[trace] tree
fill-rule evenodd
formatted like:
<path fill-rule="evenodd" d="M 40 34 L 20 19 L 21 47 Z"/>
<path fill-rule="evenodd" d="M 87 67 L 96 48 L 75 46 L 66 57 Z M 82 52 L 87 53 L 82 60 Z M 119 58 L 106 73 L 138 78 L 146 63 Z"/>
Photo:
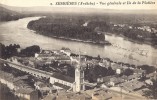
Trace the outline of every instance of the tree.
<path fill-rule="evenodd" d="M 21 54 L 26 56 L 30 57 L 35 55 L 35 53 L 39 53 L 40 51 L 40 47 L 36 45 L 32 45 L 34 46 L 26 47 L 26 48 L 21 50 Z"/>
<path fill-rule="evenodd" d="M 18 45 L 14 44 L 15 45 L 10 44 L 9 46 L 5 46 L 5 45 L 0 43 L 0 57 L 4 59 L 10 58 L 10 57 L 18 55 L 17 54 L 17 48 L 20 48 L 20 45 L 16 44 Z"/>
<path fill-rule="evenodd" d="M 107 75 L 110 75 L 108 76 L 113 75 L 115 74 L 115 72 L 110 65 L 108 68 Z"/>
<path fill-rule="evenodd" d="M 145 96 L 151 99 L 157 99 L 157 79 L 152 79 L 153 85 L 148 85 L 148 89 L 150 90 L 146 90 L 144 93 L 144 97 Z"/>
<path fill-rule="evenodd" d="M 133 74 L 133 70 L 129 68 L 125 69 L 123 74 L 127 76 L 132 75 Z"/>
<path fill-rule="evenodd" d="M 157 69 L 153 66 L 145 65 L 140 65 L 142 66 L 138 66 L 138 68 L 142 68 L 141 69 L 146 71 L 146 74 L 148 74 L 153 72 Z"/>
<path fill-rule="evenodd" d="M 97 60 L 101 60 L 101 58 L 99 54 L 97 57 Z"/>

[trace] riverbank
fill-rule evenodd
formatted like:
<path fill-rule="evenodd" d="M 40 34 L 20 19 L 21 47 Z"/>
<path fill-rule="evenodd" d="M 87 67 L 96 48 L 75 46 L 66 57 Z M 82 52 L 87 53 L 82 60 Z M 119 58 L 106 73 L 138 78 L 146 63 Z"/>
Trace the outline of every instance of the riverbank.
<path fill-rule="evenodd" d="M 89 43 L 103 45 L 110 45 L 112 44 L 107 41 L 96 42 L 92 41 L 84 41 L 86 40 L 75 39 L 63 37 L 51 36 L 54 38 L 56 38 L 61 39 L 74 41 L 79 42 Z"/>
<path fill-rule="evenodd" d="M 135 43 L 140 44 L 140 45 L 143 44 L 149 45 L 153 47 L 155 49 L 157 49 L 157 45 L 153 45 L 151 42 L 145 41 L 141 41 L 143 42 L 129 38 L 121 34 L 120 35 L 115 33 L 110 33 L 102 32 L 102 33 L 112 36 L 110 35 L 114 35 L 120 37 L 121 37 L 125 40 Z"/>
<path fill-rule="evenodd" d="M 45 35 L 38 31 L 37 31 L 30 29 L 31 30 L 35 32 L 37 34 L 38 34 L 49 37 L 59 39 L 73 41 L 80 42 L 93 44 L 102 45 L 111 45 L 111 43 L 105 40 L 105 41 L 96 42 L 87 40 L 76 39 L 72 38 L 68 38 L 59 36 Z M 29 28 L 28 27 L 28 29 L 29 29 Z"/>
<path fill-rule="evenodd" d="M 157 49 L 157 45 L 153 45 L 151 42 L 147 41 L 140 41 L 129 38 L 123 35 L 119 35 L 126 40 L 139 44 L 146 44 L 151 46 L 156 49 Z"/>
<path fill-rule="evenodd" d="M 119 38 L 113 35 L 106 35 L 106 40 L 115 45 L 119 45 L 126 49 L 128 50 L 126 50 L 113 46 L 107 46 L 97 45 L 90 43 L 77 42 L 73 41 L 68 41 L 61 39 L 50 38 L 50 37 L 37 34 L 30 30 L 26 27 L 27 25 L 30 21 L 39 19 L 39 17 L 31 17 L 27 18 L 24 18 L 20 20 L 16 21 L 12 21 L 5 23 L 1 24 L 0 27 L 1 32 L 0 37 L 2 37 L 2 39 L 0 39 L 0 42 L 6 45 L 13 44 L 20 44 L 22 47 L 23 48 L 33 45 L 38 45 L 43 49 L 51 50 L 54 49 L 59 49 L 63 47 L 69 48 L 70 50 L 77 53 L 79 48 L 82 53 L 82 54 L 94 56 L 95 57 L 99 55 L 102 57 L 104 57 L 112 59 L 114 61 L 118 61 L 132 64 L 139 65 L 145 64 L 148 65 L 156 65 L 157 53 L 157 49 L 155 49 L 151 46 L 143 44 L 136 44 L 135 42 L 131 42 L 123 39 L 120 37 Z M 127 51 L 130 50 L 140 50 L 138 49 L 143 50 L 147 49 L 148 53 L 148 56 L 137 55 L 137 54 L 132 55 L 133 57 L 134 58 L 138 60 L 138 61 L 133 60 L 123 56 L 128 55 L 133 52 Z"/>
<path fill-rule="evenodd" d="M 94 28 L 90 27 L 82 26 L 82 24 L 79 24 L 76 19 L 72 21 L 71 22 L 69 18 L 62 19 L 61 17 L 61 19 L 45 17 L 46 18 L 41 18 L 37 20 L 30 21 L 27 25 L 27 28 L 36 32 L 42 35 L 54 38 L 57 38 L 61 39 L 74 41 L 88 43 L 104 45 L 108 45 L 110 44 L 109 42 L 105 40 L 105 38 L 103 34 L 99 34 Z"/>

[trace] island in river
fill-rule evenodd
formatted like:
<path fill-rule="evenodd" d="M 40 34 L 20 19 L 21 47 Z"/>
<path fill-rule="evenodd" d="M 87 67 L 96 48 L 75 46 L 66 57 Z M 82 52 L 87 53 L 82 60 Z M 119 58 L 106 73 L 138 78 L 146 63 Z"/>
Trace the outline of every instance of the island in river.
<path fill-rule="evenodd" d="M 45 18 L 41 18 L 38 20 L 30 21 L 27 26 L 27 28 L 28 28 L 35 31 L 40 34 L 47 36 L 58 38 L 70 40 L 84 42 L 97 44 L 101 44 L 110 45 L 110 43 L 109 42 L 105 40 L 105 38 L 104 34 L 98 31 L 99 27 L 95 27 L 93 28 L 90 23 L 87 23 L 82 20 L 74 18 L 64 18 L 58 17 L 60 18 L 48 17 L 43 17 Z"/>
<path fill-rule="evenodd" d="M 29 22 L 27 27 L 32 30 L 36 31 L 38 33 L 46 36 L 64 39 L 79 41 L 92 43 L 103 44 L 110 44 L 109 42 L 105 40 L 104 34 L 108 33 L 115 34 L 121 36 L 122 36 L 126 39 L 130 40 L 137 43 L 144 44 L 148 44 L 154 47 L 157 47 L 157 26 L 156 21 L 152 21 L 151 18 L 155 20 L 156 20 L 156 15 L 147 16 L 150 17 L 147 22 L 147 19 L 146 22 L 140 21 L 134 22 L 130 22 L 126 20 L 122 21 L 116 22 L 114 20 L 110 22 L 106 19 L 103 17 L 98 18 L 96 17 L 86 16 L 82 16 L 72 15 L 74 16 L 67 15 L 63 16 L 59 15 L 55 15 L 53 16 L 48 16 L 44 18 L 41 18 L 38 20 L 33 21 Z M 140 16 L 136 18 L 140 18 L 143 16 L 139 15 Z M 115 19 L 119 19 L 121 18 L 117 18 Z M 145 14 L 144 19 L 146 16 Z M 131 20 L 133 20 L 133 19 L 129 19 Z"/>

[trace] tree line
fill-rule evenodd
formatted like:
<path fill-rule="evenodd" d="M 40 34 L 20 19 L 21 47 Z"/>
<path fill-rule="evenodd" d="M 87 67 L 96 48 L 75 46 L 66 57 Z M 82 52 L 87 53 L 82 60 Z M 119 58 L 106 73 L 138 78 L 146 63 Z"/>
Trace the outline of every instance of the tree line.
<path fill-rule="evenodd" d="M 14 56 L 23 56 L 30 57 L 35 55 L 35 53 L 40 52 L 40 47 L 36 45 L 30 46 L 23 49 L 21 49 L 19 44 L 11 44 L 7 46 L 3 45 L 5 44 L 0 43 L 0 58 L 6 59 L 11 57 Z"/>
<path fill-rule="evenodd" d="M 86 41 L 91 41 L 100 43 L 99 42 L 101 41 L 105 41 L 105 38 L 103 34 L 98 34 L 95 30 L 96 27 L 93 28 L 92 26 L 94 26 L 92 22 L 91 25 L 84 27 L 86 26 L 83 26 L 84 21 L 79 22 L 80 20 L 79 21 L 75 19 L 76 20 L 65 19 L 61 19 L 45 18 L 41 18 L 41 19 L 34 21 L 29 22 L 27 27 L 30 29 L 34 30 L 38 32 L 43 35 L 50 36 L 64 37 L 67 38 L 78 39 Z"/>

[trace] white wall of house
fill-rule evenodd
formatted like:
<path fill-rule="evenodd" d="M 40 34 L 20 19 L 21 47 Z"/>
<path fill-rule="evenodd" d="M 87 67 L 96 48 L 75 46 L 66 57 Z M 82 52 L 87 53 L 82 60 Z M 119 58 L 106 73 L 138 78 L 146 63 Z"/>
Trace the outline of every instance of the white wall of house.
<path fill-rule="evenodd" d="M 72 83 L 65 81 L 52 77 L 50 77 L 50 83 L 53 84 L 56 82 L 60 83 L 67 86 L 73 87 L 73 83 Z"/>
<path fill-rule="evenodd" d="M 123 73 L 122 72 L 122 70 L 120 69 L 116 69 L 116 73 L 119 74 Z"/>
<path fill-rule="evenodd" d="M 115 83 L 111 81 L 110 84 L 111 86 L 115 86 Z"/>
<path fill-rule="evenodd" d="M 15 87 L 12 82 L 7 81 L 7 80 L 0 78 L 0 82 L 3 84 L 8 85 L 6 86 L 12 90 L 15 88 Z"/>

